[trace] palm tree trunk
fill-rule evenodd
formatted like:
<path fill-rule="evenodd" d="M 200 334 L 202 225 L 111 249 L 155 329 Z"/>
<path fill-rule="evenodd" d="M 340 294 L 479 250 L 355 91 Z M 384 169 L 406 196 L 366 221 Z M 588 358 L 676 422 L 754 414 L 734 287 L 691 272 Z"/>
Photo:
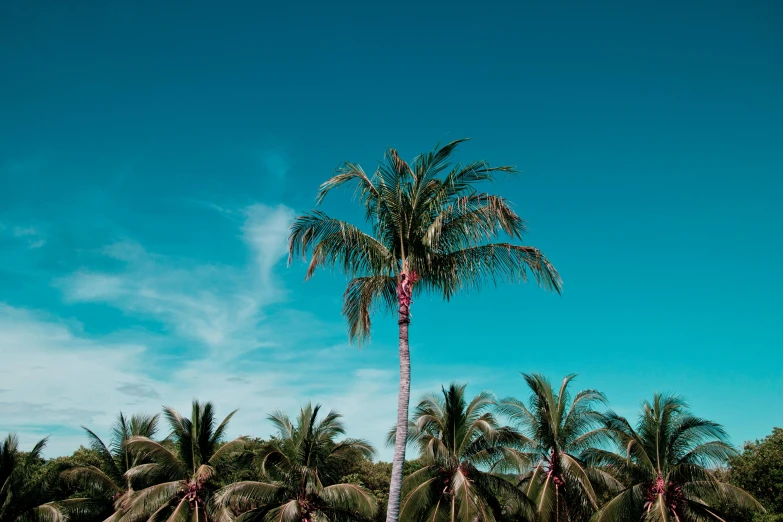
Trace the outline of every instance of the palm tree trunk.
<path fill-rule="evenodd" d="M 410 297 L 401 295 L 399 310 L 399 340 L 400 376 L 398 398 L 398 413 L 392 471 L 387 511 L 386 522 L 397 522 L 399 517 L 401 490 L 407 438 L 408 420 L 408 412 L 410 393 L 410 357 L 408 339 L 408 330 L 410 322 L 409 309 Z"/>

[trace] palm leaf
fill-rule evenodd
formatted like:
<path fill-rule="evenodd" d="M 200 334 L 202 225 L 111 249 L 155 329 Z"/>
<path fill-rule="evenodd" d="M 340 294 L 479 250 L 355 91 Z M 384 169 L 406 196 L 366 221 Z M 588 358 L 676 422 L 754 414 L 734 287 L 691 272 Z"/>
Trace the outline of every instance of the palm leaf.
<path fill-rule="evenodd" d="M 155 469 L 159 472 L 171 477 L 181 478 L 187 476 L 188 472 L 179 457 L 161 444 L 145 437 L 131 437 L 128 441 L 127 445 L 130 450 L 143 458 L 152 460 L 156 465 Z M 150 467 L 143 468 L 137 465 L 140 469 L 154 469 Z"/>
<path fill-rule="evenodd" d="M 369 339 L 371 324 L 371 315 L 376 305 L 387 311 L 392 311 L 397 303 L 396 288 L 396 280 L 392 277 L 384 275 L 376 275 L 356 278 L 350 281 L 345 291 L 343 298 L 344 302 L 342 312 L 346 318 L 349 326 L 349 338 L 357 341 L 361 344 Z"/>
<path fill-rule="evenodd" d="M 223 465 L 231 459 L 234 458 L 248 447 L 248 440 L 244 437 L 240 437 L 224 444 L 212 455 L 208 462 L 210 466 L 215 467 Z"/>
<path fill-rule="evenodd" d="M 146 488 L 134 494 L 130 499 L 128 508 L 120 519 L 121 522 L 140 522 L 148 518 L 154 513 L 177 498 L 177 494 L 182 485 L 182 481 L 171 481 L 154 485 Z"/>
<path fill-rule="evenodd" d="M 318 495 L 331 507 L 355 511 L 368 518 L 373 517 L 377 510 L 377 502 L 370 492 L 360 486 L 353 484 L 335 484 L 324 488 Z"/>
<path fill-rule="evenodd" d="M 100 469 L 94 466 L 87 466 L 63 471 L 60 476 L 62 480 L 71 485 L 82 484 L 91 490 L 98 491 L 105 495 L 113 495 L 122 491 L 115 481 Z"/>
<path fill-rule="evenodd" d="M 300 522 L 300 506 L 298 500 L 294 499 L 289 501 L 284 504 L 269 511 L 265 517 L 266 522 Z"/>

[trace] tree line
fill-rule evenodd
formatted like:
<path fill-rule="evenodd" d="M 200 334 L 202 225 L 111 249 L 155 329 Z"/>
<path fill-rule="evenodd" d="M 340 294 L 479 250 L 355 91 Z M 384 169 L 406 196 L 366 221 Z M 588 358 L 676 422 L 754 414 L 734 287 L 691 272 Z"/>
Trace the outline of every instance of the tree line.
<path fill-rule="evenodd" d="M 657 394 L 643 404 L 637 418 L 628 420 L 610 410 L 605 395 L 593 389 L 573 391 L 573 374 L 564 378 L 557 388 L 539 374 L 523 374 L 529 397 L 496 399 L 490 391 L 467 397 L 465 385 L 451 384 L 421 398 L 408 420 L 405 445 L 416 452 L 416 458 L 404 462 L 399 517 L 403 522 L 489 522 L 754 521 L 783 521 L 783 430 L 777 429 L 767 439 L 748 444 L 742 454 L 733 449 L 721 425 L 694 415 L 680 396 Z M 377 451 L 368 441 L 347 437 L 340 414 L 308 403 L 293 418 L 277 410 L 268 417 L 277 432 L 267 440 L 242 437 L 226 441 L 225 433 L 235 411 L 219 421 L 211 403 L 194 401 L 188 417 L 169 407 L 157 415 L 119 415 L 107 441 L 84 427 L 87 444 L 68 457 L 42 459 L 46 438 L 25 452 L 11 433 L 0 446 L 0 522 L 363 522 L 384 521 L 392 465 L 374 460 Z M 389 431 L 388 444 L 399 442 L 395 426 Z"/>

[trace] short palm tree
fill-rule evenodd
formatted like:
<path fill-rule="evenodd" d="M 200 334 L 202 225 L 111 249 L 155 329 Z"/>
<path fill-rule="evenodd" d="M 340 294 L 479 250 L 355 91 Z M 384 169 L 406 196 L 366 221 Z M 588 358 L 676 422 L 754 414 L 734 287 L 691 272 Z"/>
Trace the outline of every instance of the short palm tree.
<path fill-rule="evenodd" d="M 131 453 L 126 443 L 133 437 L 141 437 L 152 438 L 157 430 L 158 415 L 134 415 L 128 418 L 121 412 L 111 429 L 111 438 L 108 446 L 91 430 L 82 426 L 90 440 L 90 448 L 101 457 L 101 468 L 93 466 L 73 468 L 62 473 L 62 478 L 68 482 L 84 484 L 100 496 L 113 501 L 116 519 L 120 516 L 133 490 L 130 480 L 125 474 L 129 470 L 136 465 L 141 463 L 138 456 Z"/>
<path fill-rule="evenodd" d="M 40 477 L 35 476 L 35 466 L 42 461 L 41 455 L 48 439 L 41 440 L 26 455 L 18 449 L 18 439 L 15 434 L 9 434 L 0 445 L 0 522 L 64 522 L 70 515 L 88 513 L 90 506 L 86 499 L 72 499 L 57 501 L 47 501 L 47 484 L 40 483 Z"/>
<path fill-rule="evenodd" d="M 636 430 L 625 419 L 615 414 L 607 415 L 607 424 L 617 444 L 618 454 L 599 449 L 591 450 L 591 460 L 598 464 L 610 467 L 626 482 L 626 486 L 595 515 L 595 522 L 617 522 L 631 520 L 655 522 L 700 522 L 724 521 L 715 506 L 731 506 L 743 509 L 762 510 L 760 504 L 747 492 L 720 480 L 710 467 L 724 462 L 736 451 L 728 444 L 726 433 L 719 424 L 690 415 L 686 402 L 676 396 L 656 394 L 651 402 L 644 402 Z"/>
<path fill-rule="evenodd" d="M 486 282 L 525 281 L 530 273 L 543 287 L 560 292 L 561 282 L 558 273 L 539 249 L 506 242 L 492 243 L 504 233 L 512 239 L 522 239 L 525 224 L 504 198 L 479 191 L 477 185 L 494 179 L 497 173 L 514 171 L 510 166 L 492 167 L 482 160 L 465 164 L 453 163 L 454 151 L 463 140 L 457 140 L 415 158 L 412 164 L 404 162 L 393 148 L 388 150 L 383 164 L 369 177 L 358 164 L 344 162 L 333 177 L 320 186 L 317 198 L 319 204 L 331 190 L 346 184 L 355 183 L 370 232 L 366 234 L 361 228 L 316 211 L 298 217 L 292 225 L 289 238 L 289 259 L 312 252 L 307 278 L 321 265 L 339 267 L 351 278 L 344 295 L 343 313 L 348 321 L 350 339 L 361 341 L 369 337 L 371 311 L 378 306 L 397 313 L 399 332 L 400 378 L 398 401 L 397 432 L 401 435 L 395 445 L 386 522 L 396 522 L 398 518 L 410 394 L 410 360 L 408 338 L 412 297 L 426 291 L 438 294 L 447 300 L 459 291 L 469 288 L 478 289 Z"/>
<path fill-rule="evenodd" d="M 149 463 L 137 464 L 125 474 L 131 480 L 150 485 L 132 494 L 120 520 L 124 522 L 139 522 L 145 520 L 152 522 L 183 522 L 187 521 L 200 522 L 208 519 L 207 509 L 210 498 L 223 474 L 227 472 L 232 461 L 245 447 L 245 439 L 239 438 L 223 444 L 223 438 L 229 422 L 236 410 L 231 412 L 218 426 L 212 403 L 208 402 L 202 404 L 193 400 L 191 419 L 183 417 L 173 408 L 164 408 L 164 414 L 172 430 L 168 444 L 154 441 L 146 437 L 131 437 L 126 444 L 132 454 Z"/>
<path fill-rule="evenodd" d="M 565 376 L 557 393 L 546 378 L 539 374 L 522 374 L 532 394 L 528 404 L 513 398 L 501 400 L 500 410 L 515 422 L 529 439 L 532 468 L 521 482 L 528 497 L 535 502 L 539 520 L 547 522 L 559 520 L 566 521 L 586 520 L 598 507 L 597 487 L 619 487 L 617 480 L 604 470 L 587 466 L 582 457 L 585 450 L 599 446 L 608 440 L 608 430 L 602 425 L 604 416 L 593 408 L 597 405 L 606 403 L 604 395 L 596 390 L 589 389 L 581 391 L 572 397 L 569 386 L 575 375 Z"/>
<path fill-rule="evenodd" d="M 262 456 L 261 467 L 263 475 L 259 481 L 243 481 L 225 487 L 216 495 L 216 507 L 220 522 L 227 522 L 235 519 L 272 522 L 360 521 L 372 518 L 377 510 L 376 499 L 360 485 L 338 483 L 341 469 L 357 455 L 370 458 L 375 452 L 366 441 L 352 439 L 334 440 L 345 433 L 338 413 L 331 412 L 319 420 L 320 405 L 308 405 L 301 409 L 296 425 L 284 414 L 277 412 L 269 417 L 280 433 L 269 444 Z"/>
<path fill-rule="evenodd" d="M 481 392 L 468 403 L 465 397 L 465 385 L 452 384 L 440 394 L 425 395 L 415 409 L 408 432 L 409 442 L 418 445 L 420 461 L 425 465 L 405 479 L 400 517 L 404 522 L 445 521 L 455 522 L 492 521 L 501 520 L 501 513 L 504 507 L 499 498 L 504 499 L 505 507 L 528 508 L 523 495 L 501 473 L 516 472 L 529 463 L 524 450 L 526 439 L 512 428 L 500 426 L 491 410 L 497 404 L 489 392 Z M 394 429 L 389 438 L 394 439 L 396 434 Z"/>

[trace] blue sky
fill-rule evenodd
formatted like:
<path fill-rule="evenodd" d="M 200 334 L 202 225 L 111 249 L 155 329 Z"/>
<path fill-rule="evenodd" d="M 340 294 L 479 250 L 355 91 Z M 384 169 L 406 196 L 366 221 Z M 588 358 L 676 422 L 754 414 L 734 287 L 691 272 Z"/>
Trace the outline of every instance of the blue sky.
<path fill-rule="evenodd" d="M 366 437 L 382 448 L 383 435 L 395 419 L 397 368 L 395 320 L 378 316 L 372 344 L 361 350 L 348 345 L 339 305 L 346 278 L 325 271 L 303 284 L 304 265 L 285 266 L 286 227 L 296 213 L 312 207 L 317 187 L 343 159 L 371 168 L 390 145 L 408 159 L 440 142 L 470 136 L 459 157 L 516 165 L 524 172 L 491 188 L 512 200 L 531 228 L 526 242 L 542 247 L 564 277 L 565 289 L 561 298 L 529 285 L 489 289 L 444 303 L 435 297 L 415 301 L 412 326 L 413 398 L 453 379 L 503 395 L 526 396 L 518 372 L 543 372 L 554 380 L 576 371 L 576 385 L 606 391 L 614 409 L 630 416 L 655 390 L 682 393 L 698 414 L 725 424 L 736 444 L 768 434 L 783 414 L 782 242 L 783 144 L 783 7 L 779 3 L 669 2 L 634 7 L 626 3 L 580 3 L 396 3 L 392 6 L 302 3 L 288 6 L 238 2 L 218 9 L 214 2 L 98 2 L 60 3 L 11 1 L 0 4 L 0 337 L 0 432 L 18 431 L 25 445 L 52 433 L 48 455 L 69 453 L 84 441 L 79 424 L 105 434 L 116 412 L 157 411 L 163 404 L 186 410 L 192 397 L 213 401 L 222 413 L 238 408 L 231 434 L 269 435 L 265 414 L 313 400 L 344 412 L 351 435 Z M 328 198 L 324 210 L 349 220 L 360 217 L 347 192 Z"/>

